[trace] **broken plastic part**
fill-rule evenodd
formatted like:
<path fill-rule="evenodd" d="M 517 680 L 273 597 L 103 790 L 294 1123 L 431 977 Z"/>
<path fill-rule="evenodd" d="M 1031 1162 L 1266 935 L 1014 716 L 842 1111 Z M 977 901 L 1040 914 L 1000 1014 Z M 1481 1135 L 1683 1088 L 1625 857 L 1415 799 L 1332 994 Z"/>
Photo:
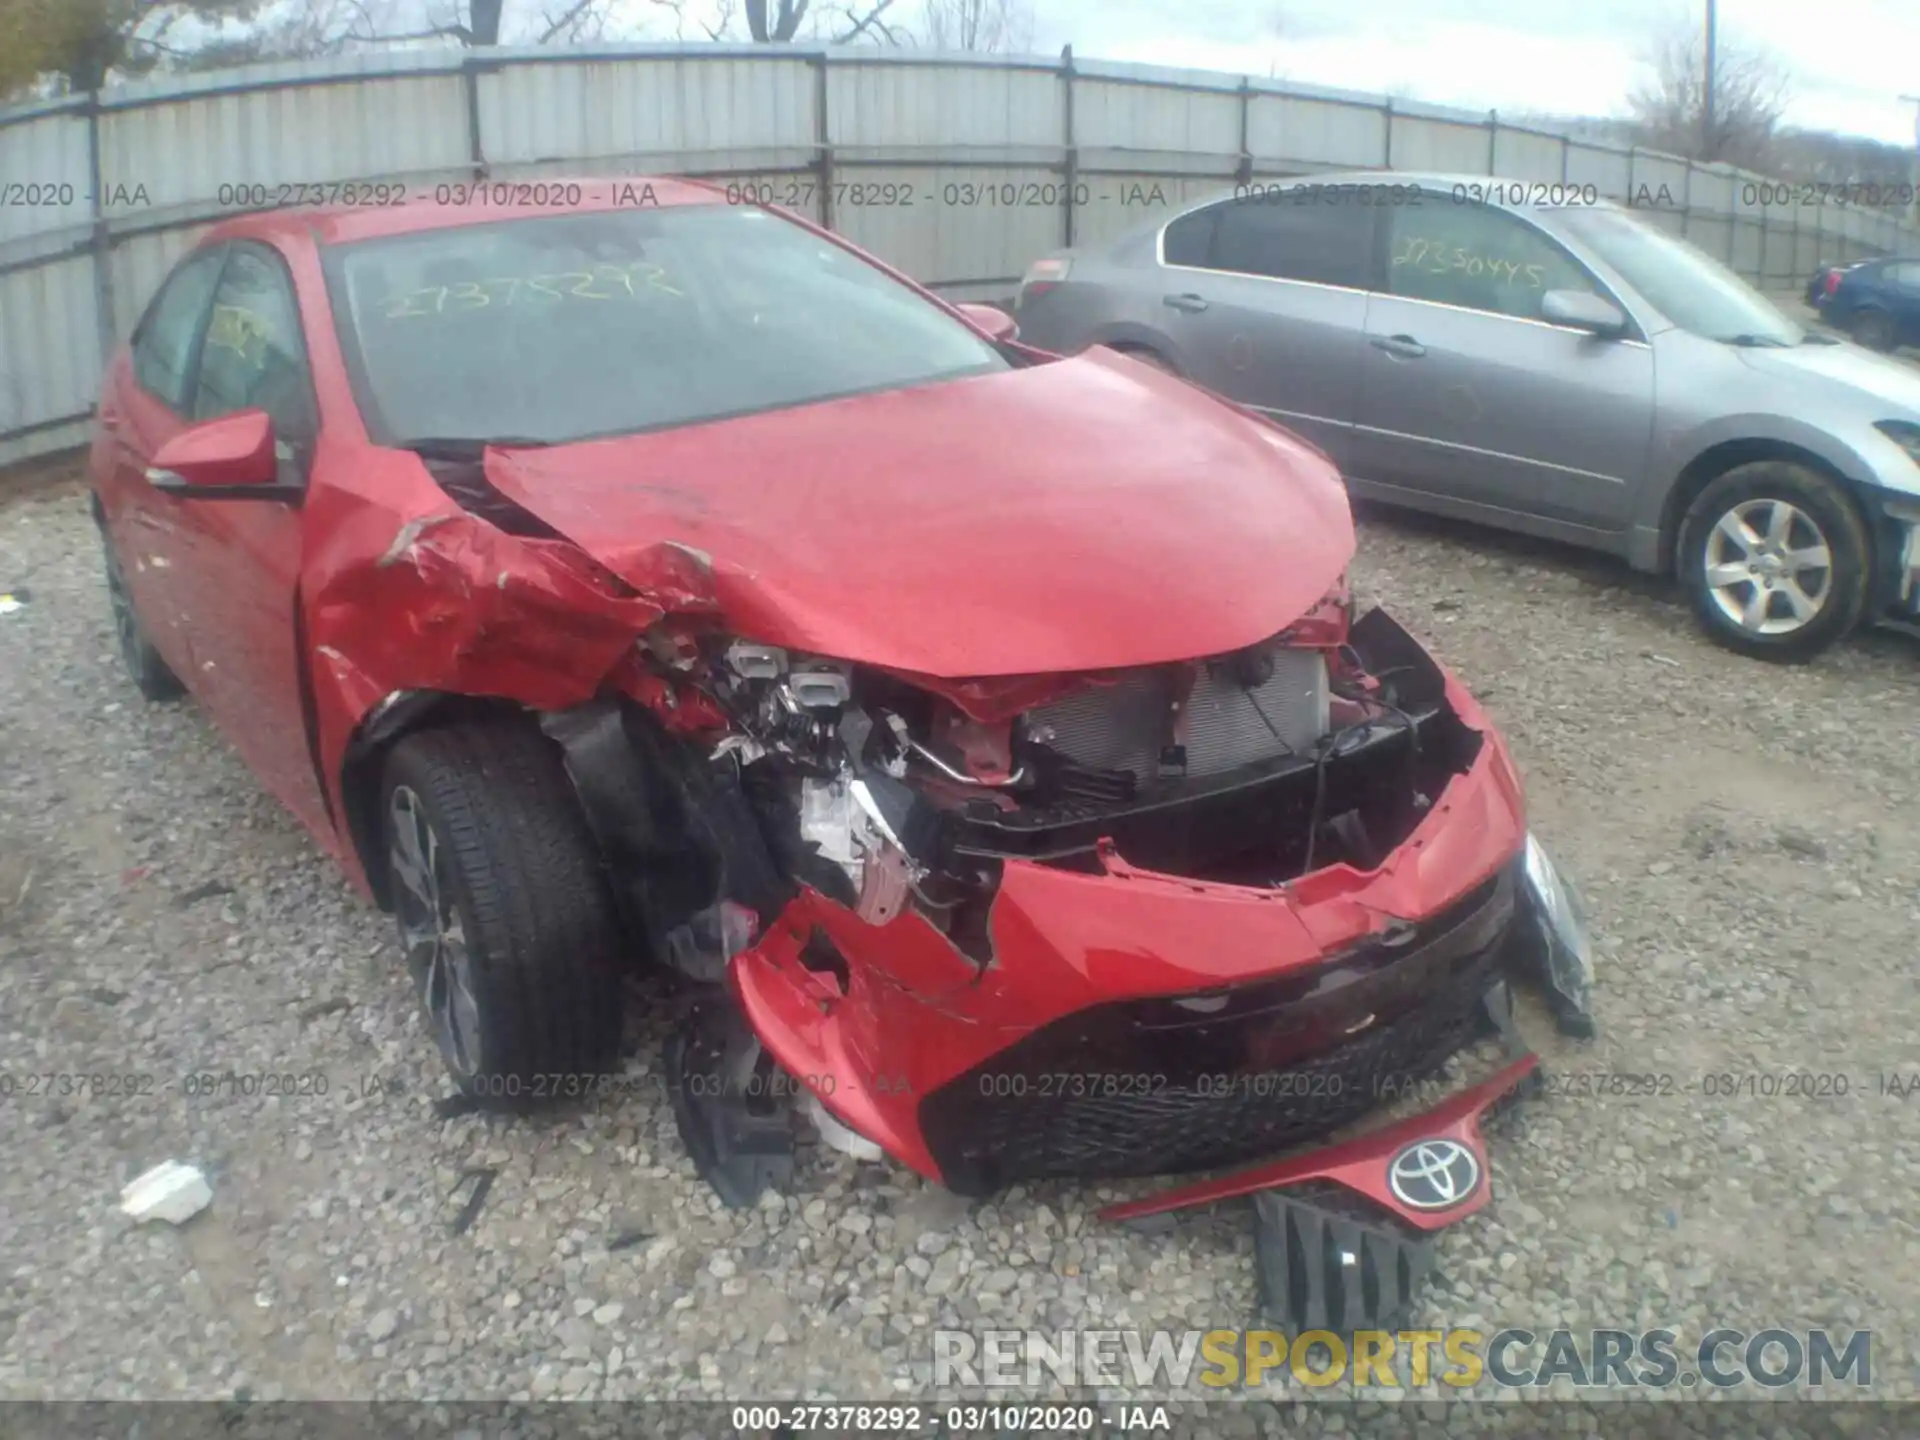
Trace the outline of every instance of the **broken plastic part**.
<path fill-rule="evenodd" d="M 786 652 L 780 648 L 736 640 L 728 647 L 725 658 L 728 668 L 737 676 L 744 680 L 773 680 L 785 673 L 787 666 Z"/>
<path fill-rule="evenodd" d="M 803 709 L 831 709 L 847 704 L 851 698 L 851 678 L 844 669 L 815 668 L 791 673 L 787 682 L 787 692 L 794 704 Z"/>
<path fill-rule="evenodd" d="M 121 1190 L 121 1210 L 138 1222 L 159 1220 L 178 1225 L 193 1217 L 211 1202 L 211 1189 L 200 1169 L 170 1159 L 145 1172 Z"/>
<path fill-rule="evenodd" d="M 1519 863 L 1523 899 L 1521 921 L 1514 932 L 1532 979 L 1540 985 L 1560 1032 L 1578 1038 L 1590 1038 L 1598 1032 L 1591 1005 L 1592 962 L 1591 943 L 1583 906 L 1575 889 L 1559 870 L 1535 837 L 1529 832 Z"/>
<path fill-rule="evenodd" d="M 1322 1200 L 1280 1190 L 1261 1190 L 1253 1196 L 1256 1221 L 1256 1275 L 1261 1316 L 1297 1334 L 1391 1328 L 1416 1299 L 1434 1264 L 1435 1244 L 1382 1216 L 1376 1219 L 1348 1197 L 1329 1195 Z"/>
<path fill-rule="evenodd" d="M 847 779 L 837 778 L 830 781 L 804 779 L 800 789 L 800 832 L 803 840 L 816 846 L 821 856 L 843 869 L 857 888 L 862 881 L 863 855 L 853 839 L 859 817 Z"/>
<path fill-rule="evenodd" d="M 832 1115 L 814 1092 L 808 1090 L 803 1092 L 802 1109 L 818 1130 L 823 1142 L 836 1151 L 863 1161 L 877 1161 L 884 1158 L 884 1151 L 877 1143 L 862 1136 Z"/>
<path fill-rule="evenodd" d="M 791 1190 L 795 1171 L 788 1085 L 738 1011 L 729 1004 L 695 1004 L 666 1043 L 664 1061 L 677 1128 L 697 1169 L 729 1208 L 750 1209 L 767 1189 Z"/>
<path fill-rule="evenodd" d="M 679 972 L 697 981 L 716 984 L 724 981 L 728 962 L 751 945 L 758 932 L 758 922 L 753 910 L 731 901 L 723 900 L 693 915 L 689 921 L 670 930 L 665 937 L 666 959 Z"/>
<path fill-rule="evenodd" d="M 915 878 L 909 861 L 898 848 L 880 841 L 868 850 L 862 876 L 856 913 L 869 924 L 884 925 L 896 917 L 904 908 L 913 890 Z"/>

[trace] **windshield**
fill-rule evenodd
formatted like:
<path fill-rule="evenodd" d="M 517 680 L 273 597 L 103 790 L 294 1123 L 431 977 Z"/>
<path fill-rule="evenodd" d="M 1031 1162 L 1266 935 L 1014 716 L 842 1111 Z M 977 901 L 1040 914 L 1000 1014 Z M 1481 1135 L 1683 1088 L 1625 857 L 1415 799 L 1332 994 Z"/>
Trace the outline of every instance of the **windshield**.
<path fill-rule="evenodd" d="M 1731 270 L 1692 245 L 1623 210 L 1603 206 L 1561 209 L 1554 214 L 1557 224 L 1594 251 L 1676 326 L 1709 339 L 1738 344 L 1794 345 L 1802 342 L 1805 332 Z"/>
<path fill-rule="evenodd" d="M 578 213 L 435 230 L 333 247 L 326 259 L 332 303 L 362 413 L 377 444 L 500 438 L 550 444 L 677 425 L 1003 369 L 1011 363 L 969 327 L 842 247 L 761 209 L 714 205 Z"/>

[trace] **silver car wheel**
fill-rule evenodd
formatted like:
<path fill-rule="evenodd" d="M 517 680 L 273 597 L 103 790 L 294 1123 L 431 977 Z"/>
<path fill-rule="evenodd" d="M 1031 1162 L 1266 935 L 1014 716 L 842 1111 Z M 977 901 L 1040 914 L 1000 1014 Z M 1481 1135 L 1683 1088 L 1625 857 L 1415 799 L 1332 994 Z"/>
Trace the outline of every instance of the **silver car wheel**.
<path fill-rule="evenodd" d="M 1833 561 L 1828 539 L 1816 521 L 1806 512 L 1783 500 L 1759 498 L 1740 502 L 1721 516 L 1708 533 L 1703 554 L 1704 577 L 1712 602 L 1734 624 L 1754 635 L 1777 636 L 1797 632 L 1818 616 L 1830 598 L 1833 585 Z"/>
<path fill-rule="evenodd" d="M 410 787 L 396 786 L 390 795 L 388 820 L 389 864 L 394 881 L 393 900 L 408 966 L 422 999 L 434 1038 L 450 1071 L 461 1080 L 476 1075 L 480 1062 L 481 1030 L 464 927 L 454 900 L 443 849 L 416 793 Z"/>

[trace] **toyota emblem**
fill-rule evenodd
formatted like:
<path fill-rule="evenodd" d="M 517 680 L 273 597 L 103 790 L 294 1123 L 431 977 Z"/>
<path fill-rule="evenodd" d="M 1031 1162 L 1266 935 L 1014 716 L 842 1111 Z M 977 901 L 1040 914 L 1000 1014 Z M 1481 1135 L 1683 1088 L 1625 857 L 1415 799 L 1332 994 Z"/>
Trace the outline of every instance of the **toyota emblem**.
<path fill-rule="evenodd" d="M 1413 1210 L 1432 1212 L 1454 1208 L 1469 1199 L 1479 1187 L 1482 1169 L 1473 1151 L 1454 1140 L 1442 1138 L 1418 1141 L 1400 1150 L 1389 1163 L 1387 1177 L 1390 1190 L 1398 1200 Z"/>

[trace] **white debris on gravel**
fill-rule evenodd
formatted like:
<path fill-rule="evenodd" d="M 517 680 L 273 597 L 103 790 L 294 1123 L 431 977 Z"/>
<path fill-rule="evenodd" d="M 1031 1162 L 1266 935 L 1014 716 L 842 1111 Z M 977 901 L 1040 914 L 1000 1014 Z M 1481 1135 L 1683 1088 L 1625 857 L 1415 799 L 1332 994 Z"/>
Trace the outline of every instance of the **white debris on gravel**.
<path fill-rule="evenodd" d="M 127 1184 L 121 1191 L 121 1210 L 137 1222 L 158 1220 L 177 1225 L 185 1222 L 205 1209 L 212 1199 L 212 1192 L 204 1175 L 195 1167 L 170 1160 L 152 1168 Z"/>
<path fill-rule="evenodd" d="M 808 1146 L 795 1194 L 729 1213 L 697 1179 L 657 1091 L 661 992 L 634 987 L 631 1073 L 615 1097 L 524 1120 L 434 1114 L 444 1087 L 382 917 L 364 903 L 191 705 L 144 706 L 119 670 L 85 496 L 71 489 L 0 507 L 0 572 L 34 595 L 0 630 L 0 1056 L 0 1398 L 217 1397 L 892 1398 L 924 1392 L 936 1328 L 1236 1328 L 1253 1316 L 1252 1237 L 1244 1208 L 1225 1205 L 1152 1236 L 1095 1221 L 1096 1187 L 1044 1184 L 969 1204 L 906 1173 Z M 1494 1203 L 1443 1236 L 1438 1279 L 1409 1325 L 1713 1329 L 1872 1327 L 1875 1397 L 1914 1397 L 1920 1314 L 1920 1105 L 1885 1084 L 1920 1076 L 1914 937 L 1920 927 L 1919 644 L 1871 635 L 1806 668 L 1773 668 L 1714 650 L 1667 593 L 1602 562 L 1473 532 L 1365 520 L 1356 580 L 1461 675 L 1507 732 L 1529 786 L 1533 820 L 1584 892 L 1599 941 L 1599 1041 L 1548 1047 L 1558 1071 L 1657 1077 L 1649 1094 L 1559 1093 L 1534 1102 L 1492 1146 Z M 133 1227 L 99 1177 L 134 1174 L 157 1154 L 191 1155 L 220 1181 L 220 1202 L 185 1228 Z M 1283 1411 L 1291 1433 L 1403 1433 L 1359 1410 L 1303 1404 Z M 470 1230 L 448 1234 L 470 1170 L 497 1177 Z M 1533 1414 L 1533 1433 L 1603 1433 L 1591 1410 Z M 1844 1076 L 1805 1096 L 1766 1076 Z"/>

